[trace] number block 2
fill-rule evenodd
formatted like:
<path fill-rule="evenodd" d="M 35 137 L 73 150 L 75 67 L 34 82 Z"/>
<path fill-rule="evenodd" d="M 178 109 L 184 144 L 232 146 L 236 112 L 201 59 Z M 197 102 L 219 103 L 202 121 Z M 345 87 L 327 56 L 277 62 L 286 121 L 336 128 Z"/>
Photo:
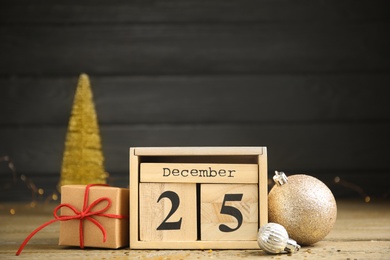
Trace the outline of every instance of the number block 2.
<path fill-rule="evenodd" d="M 154 183 L 140 183 L 140 217 L 140 240 L 145 241 L 195 241 L 197 238 L 197 229 L 196 218 L 197 214 L 196 195 L 196 184 Z"/>
<path fill-rule="evenodd" d="M 257 234 L 259 227 L 268 222 L 267 157 L 266 147 L 150 147 L 148 148 L 130 148 L 130 249 L 258 249 Z"/>

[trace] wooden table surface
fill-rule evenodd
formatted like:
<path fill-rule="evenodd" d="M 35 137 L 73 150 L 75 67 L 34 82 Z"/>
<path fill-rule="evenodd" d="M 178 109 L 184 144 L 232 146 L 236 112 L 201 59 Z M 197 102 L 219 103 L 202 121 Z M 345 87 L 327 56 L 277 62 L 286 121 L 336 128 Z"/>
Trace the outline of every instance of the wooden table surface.
<path fill-rule="evenodd" d="M 381 202 L 345 201 L 337 201 L 338 207 L 338 214 L 335 227 L 325 239 L 311 246 L 302 247 L 300 251 L 294 254 L 267 255 L 260 250 L 129 250 L 128 248 L 115 250 L 86 249 L 58 246 L 59 224 L 55 223 L 45 228 L 33 237 L 20 256 L 14 256 L 17 249 L 27 235 L 37 227 L 52 218 L 51 212 L 55 205 L 38 205 L 34 208 L 21 204 L 0 203 L 0 259 L 119 259 L 237 259 L 241 258 L 256 259 L 348 259 L 390 259 L 390 201 Z M 14 214 L 9 213 L 12 208 Z"/>

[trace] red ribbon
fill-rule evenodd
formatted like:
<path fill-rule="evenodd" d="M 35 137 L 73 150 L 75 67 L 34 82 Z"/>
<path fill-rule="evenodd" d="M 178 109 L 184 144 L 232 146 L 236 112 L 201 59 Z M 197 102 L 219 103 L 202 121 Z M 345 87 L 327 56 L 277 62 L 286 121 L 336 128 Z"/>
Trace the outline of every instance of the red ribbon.
<path fill-rule="evenodd" d="M 38 232 L 47 226 L 53 223 L 58 221 L 79 220 L 79 230 L 80 248 L 84 248 L 84 242 L 83 221 L 88 220 L 97 226 L 101 231 L 103 235 L 103 242 L 107 241 L 106 240 L 106 232 L 102 224 L 95 219 L 90 216 L 100 216 L 104 217 L 120 219 L 128 217 L 128 216 L 112 214 L 105 214 L 104 212 L 108 210 L 112 204 L 111 200 L 107 197 L 102 197 L 97 199 L 88 206 L 89 191 L 90 187 L 95 186 L 109 186 L 105 184 L 88 184 L 85 190 L 83 207 L 82 211 L 78 211 L 75 207 L 71 205 L 66 203 L 58 205 L 54 210 L 53 213 L 55 219 L 49 221 L 40 226 L 31 233 L 24 241 L 21 245 L 15 255 L 19 255 L 22 251 L 31 238 Z M 62 207 L 66 207 L 73 211 L 75 215 L 69 215 L 59 216 L 57 213 L 59 209 L 64 208 Z M 107 205 L 102 209 L 96 211 L 92 211 L 93 208 L 106 200 Z"/>

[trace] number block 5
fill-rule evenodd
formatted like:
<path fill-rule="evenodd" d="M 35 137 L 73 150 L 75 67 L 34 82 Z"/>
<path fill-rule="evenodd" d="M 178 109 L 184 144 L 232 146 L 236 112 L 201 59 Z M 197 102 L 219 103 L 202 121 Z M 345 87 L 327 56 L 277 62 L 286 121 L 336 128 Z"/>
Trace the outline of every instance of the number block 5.
<path fill-rule="evenodd" d="M 201 240 L 210 240 L 214 241 L 225 240 L 256 240 L 258 225 L 258 186 L 255 184 L 201 184 Z"/>
<path fill-rule="evenodd" d="M 140 191 L 140 202 L 139 206 L 140 214 L 140 239 L 143 241 L 195 241 L 197 238 L 197 225 L 196 184 L 158 183 L 140 183 L 139 187 Z"/>

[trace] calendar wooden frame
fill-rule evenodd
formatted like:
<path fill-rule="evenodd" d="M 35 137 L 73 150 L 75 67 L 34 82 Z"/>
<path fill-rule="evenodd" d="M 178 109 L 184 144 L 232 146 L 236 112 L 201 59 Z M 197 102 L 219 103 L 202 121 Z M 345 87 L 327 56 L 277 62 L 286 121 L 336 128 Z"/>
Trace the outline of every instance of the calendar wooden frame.
<path fill-rule="evenodd" d="M 268 222 L 268 204 L 267 151 L 266 147 L 135 147 L 130 149 L 129 169 L 130 191 L 130 229 L 129 231 L 130 249 L 258 249 L 258 245 L 256 240 L 231 240 L 205 241 L 201 240 L 191 241 L 140 241 L 140 235 L 139 196 L 140 178 L 140 164 L 143 162 L 178 163 L 254 163 L 258 165 L 258 221 L 258 228 Z"/>

